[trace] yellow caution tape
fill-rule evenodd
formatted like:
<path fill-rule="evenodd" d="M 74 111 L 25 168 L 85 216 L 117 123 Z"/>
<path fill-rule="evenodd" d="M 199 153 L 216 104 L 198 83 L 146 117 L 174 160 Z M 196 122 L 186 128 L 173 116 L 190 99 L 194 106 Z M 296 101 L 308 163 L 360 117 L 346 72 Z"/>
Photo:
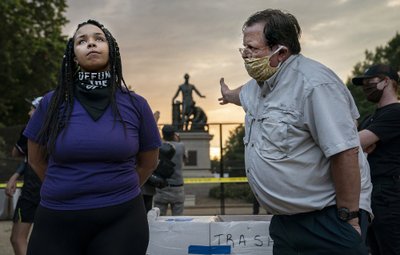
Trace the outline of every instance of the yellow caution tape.
<path fill-rule="evenodd" d="M 191 184 L 210 183 L 243 183 L 247 182 L 247 178 L 245 177 L 226 177 L 222 178 L 184 178 L 184 183 L 187 184 Z"/>
<path fill-rule="evenodd" d="M 210 178 L 205 177 L 207 178 L 202 177 L 204 178 L 184 178 L 184 183 L 187 184 L 195 184 L 214 183 L 244 183 L 248 181 L 247 178 L 248 177 L 232 177 L 216 178 L 217 177 Z M 2 189 L 6 188 L 6 183 L 0 183 L 0 189 Z M 17 182 L 17 187 L 20 188 L 23 186 L 23 182 Z"/>
<path fill-rule="evenodd" d="M 23 186 L 23 182 L 17 182 L 16 184 L 17 188 L 21 188 Z M 8 184 L 4 183 L 0 183 L 0 189 L 6 188 L 6 185 Z"/>

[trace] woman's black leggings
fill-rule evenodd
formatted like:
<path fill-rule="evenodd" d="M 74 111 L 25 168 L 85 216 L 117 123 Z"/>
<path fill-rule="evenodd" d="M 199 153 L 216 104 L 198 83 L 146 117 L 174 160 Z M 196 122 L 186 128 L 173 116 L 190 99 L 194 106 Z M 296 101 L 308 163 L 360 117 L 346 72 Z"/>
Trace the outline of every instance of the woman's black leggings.
<path fill-rule="evenodd" d="M 115 254 L 122 255 L 145 255 L 149 240 L 149 232 L 147 219 L 143 200 L 141 194 L 132 200 L 119 205 L 96 209 L 69 211 L 52 210 L 39 206 L 36 213 L 34 225 L 28 246 L 28 255 L 109 255 Z"/>

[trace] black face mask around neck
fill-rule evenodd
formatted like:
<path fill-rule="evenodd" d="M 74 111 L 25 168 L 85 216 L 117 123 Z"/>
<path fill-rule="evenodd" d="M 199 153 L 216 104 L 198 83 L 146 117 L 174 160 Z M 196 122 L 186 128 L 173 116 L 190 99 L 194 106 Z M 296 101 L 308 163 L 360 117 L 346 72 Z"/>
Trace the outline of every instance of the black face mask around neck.
<path fill-rule="evenodd" d="M 94 121 L 96 121 L 103 115 L 111 101 L 111 75 L 109 71 L 103 72 L 79 72 L 74 82 L 74 89 L 75 95 L 78 100 Z"/>

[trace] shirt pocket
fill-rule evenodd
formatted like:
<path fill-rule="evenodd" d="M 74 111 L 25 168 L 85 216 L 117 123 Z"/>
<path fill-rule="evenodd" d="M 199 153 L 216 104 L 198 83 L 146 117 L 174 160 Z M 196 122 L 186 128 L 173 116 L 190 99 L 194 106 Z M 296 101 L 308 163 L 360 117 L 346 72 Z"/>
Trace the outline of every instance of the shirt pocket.
<path fill-rule="evenodd" d="M 288 156 L 289 150 L 289 119 L 288 113 L 283 111 L 275 111 L 262 115 L 258 121 L 260 122 L 261 138 L 259 146 L 259 151 L 261 156 L 266 159 L 273 160 L 277 160 L 285 158 Z"/>
<path fill-rule="evenodd" d="M 251 131 L 252 127 L 253 124 L 255 119 L 251 113 L 249 112 L 247 112 L 245 116 L 245 130 L 243 140 L 245 146 L 247 146 L 249 142 L 250 138 Z"/>

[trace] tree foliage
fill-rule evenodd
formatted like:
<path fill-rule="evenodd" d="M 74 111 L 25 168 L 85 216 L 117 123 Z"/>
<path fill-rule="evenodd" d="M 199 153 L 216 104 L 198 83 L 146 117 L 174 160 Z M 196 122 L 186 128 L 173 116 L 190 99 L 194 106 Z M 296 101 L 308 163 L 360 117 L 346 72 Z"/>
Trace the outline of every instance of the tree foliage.
<path fill-rule="evenodd" d="M 230 131 L 229 137 L 228 137 L 223 155 L 225 169 L 229 169 L 230 173 L 230 176 L 245 176 L 244 167 L 244 146 L 243 139 L 245 130 L 243 125 L 238 125 L 234 130 Z"/>
<path fill-rule="evenodd" d="M 242 125 L 238 125 L 234 130 L 230 131 L 230 133 L 228 139 L 226 143 L 224 154 L 224 159 L 227 160 L 233 161 L 238 160 L 243 160 L 244 156 L 244 145 L 243 141 L 244 133 L 244 126 Z"/>
<path fill-rule="evenodd" d="M 366 69 L 372 65 L 377 64 L 386 64 L 392 66 L 396 70 L 400 70 L 400 34 L 396 32 L 396 35 L 384 46 L 380 46 L 376 47 L 375 51 L 365 50 L 365 60 L 360 62 L 356 63 L 352 72 L 352 77 L 363 74 Z M 348 79 L 347 85 L 353 96 L 355 100 L 361 116 L 361 119 L 365 117 L 369 113 L 374 112 L 375 105 L 367 101 L 360 87 L 355 86 L 351 83 L 351 79 Z"/>
<path fill-rule="evenodd" d="M 62 28 L 67 22 L 64 13 L 67 7 L 65 0 L 2 0 L 0 3 L 0 30 L 3 34 L 0 38 L 0 78 L 1 82 L 0 89 L 0 122 L 6 125 L 11 125 L 24 123 L 27 118 L 27 113 L 29 106 L 24 100 L 24 98 L 32 99 L 33 97 L 41 95 L 55 87 L 59 68 L 65 46 L 66 37 L 62 35 Z"/>
<path fill-rule="evenodd" d="M 243 125 L 239 125 L 233 130 L 229 132 L 229 136 L 225 143 L 224 153 L 223 154 L 224 172 L 229 172 L 230 177 L 241 177 L 246 176 L 245 172 L 244 155 L 244 145 L 243 138 L 245 133 L 245 129 Z M 253 196 L 248 183 L 229 183 L 224 186 L 224 197 L 226 198 L 239 199 L 244 200 L 247 202 L 253 202 Z M 221 199 L 221 186 L 210 189 L 209 196 L 217 199 Z"/>

